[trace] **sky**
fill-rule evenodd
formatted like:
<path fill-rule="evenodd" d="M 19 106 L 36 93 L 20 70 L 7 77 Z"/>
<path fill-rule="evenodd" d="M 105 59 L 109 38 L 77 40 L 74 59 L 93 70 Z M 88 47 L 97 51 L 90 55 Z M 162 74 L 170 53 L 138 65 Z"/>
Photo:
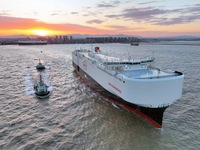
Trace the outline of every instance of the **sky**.
<path fill-rule="evenodd" d="M 178 36 L 200 36 L 200 0 L 125 0 L 121 1 L 117 0 L 0 0 L 0 36 L 21 35 L 21 34 L 28 35 L 39 35 L 43 36 L 77 34 L 86 34 L 99 35 L 108 34 L 112 35 L 123 34 L 132 36 L 155 37 Z"/>

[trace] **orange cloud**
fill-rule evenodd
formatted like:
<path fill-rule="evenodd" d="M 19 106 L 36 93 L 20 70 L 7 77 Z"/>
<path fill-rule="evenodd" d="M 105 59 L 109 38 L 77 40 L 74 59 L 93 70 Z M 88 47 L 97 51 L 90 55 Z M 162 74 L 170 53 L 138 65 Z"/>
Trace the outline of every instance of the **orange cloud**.
<path fill-rule="evenodd" d="M 170 29 L 169 27 L 165 29 L 155 30 L 157 29 L 147 29 L 148 26 L 149 25 L 137 28 L 139 27 L 132 28 L 134 27 L 129 27 L 117 25 L 111 26 L 106 26 L 107 29 L 101 29 L 94 27 L 85 26 L 76 24 L 72 24 L 68 23 L 64 24 L 59 24 L 42 22 L 35 19 L 24 18 L 20 18 L 4 16 L 0 16 L 0 36 L 21 35 L 21 34 L 26 35 L 51 35 L 57 35 L 78 34 L 109 34 L 113 35 L 120 34 L 139 36 L 154 37 L 167 36 L 188 35 L 200 36 L 200 34 L 199 30 L 193 30 L 191 29 L 195 29 L 195 27 L 191 28 L 186 28 L 191 30 L 187 30 L 182 29 L 175 31 Z"/>
<path fill-rule="evenodd" d="M 1 23 L 0 26 L 0 36 L 10 35 L 23 34 L 28 35 L 36 33 L 36 35 L 38 30 L 44 30 L 42 31 L 47 33 L 45 34 L 52 35 L 56 35 L 73 34 L 77 33 L 82 34 L 105 34 L 109 32 L 110 31 L 98 29 L 96 28 L 90 27 L 74 24 L 57 24 L 47 23 L 35 20 L 36 19 L 20 18 L 10 17 L 4 16 L 0 16 Z"/>

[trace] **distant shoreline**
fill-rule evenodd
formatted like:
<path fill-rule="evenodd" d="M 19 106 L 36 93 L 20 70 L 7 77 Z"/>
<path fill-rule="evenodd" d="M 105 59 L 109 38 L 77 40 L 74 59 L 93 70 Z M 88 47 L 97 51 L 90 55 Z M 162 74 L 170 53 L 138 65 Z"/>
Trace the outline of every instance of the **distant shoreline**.
<path fill-rule="evenodd" d="M 141 42 L 141 44 L 144 43 L 144 44 L 159 45 L 187 45 L 196 46 L 200 46 L 200 41 L 195 41 L 197 40 L 193 41 L 186 41 L 182 40 L 184 41 L 147 41 Z"/>
<path fill-rule="evenodd" d="M 113 43 L 130 44 L 130 46 L 132 42 L 136 42 L 140 45 L 142 44 L 161 45 L 187 45 L 196 46 L 200 46 L 200 39 L 156 39 L 148 38 L 150 39 L 142 38 L 137 38 L 131 37 L 133 38 L 128 37 L 122 38 L 121 37 L 115 38 L 111 37 L 107 37 L 103 38 L 102 37 L 98 38 L 94 38 L 76 39 L 55 38 L 55 39 L 48 38 L 44 39 L 47 40 L 47 44 L 104 44 Z M 0 45 L 18 45 L 19 43 L 18 44 L 19 39 L 0 39 Z"/>

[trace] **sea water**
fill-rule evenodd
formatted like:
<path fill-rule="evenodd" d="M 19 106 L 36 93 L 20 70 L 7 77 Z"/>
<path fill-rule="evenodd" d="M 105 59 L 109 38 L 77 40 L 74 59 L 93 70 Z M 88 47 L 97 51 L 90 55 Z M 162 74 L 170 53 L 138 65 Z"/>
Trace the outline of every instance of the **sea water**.
<path fill-rule="evenodd" d="M 200 46 L 182 42 L 177 45 L 173 44 L 152 44 L 144 43 L 137 46 L 132 46 L 129 44 L 74 44 L 20 46 L 14 45 L 0 46 L 0 150 L 67 150 L 71 149 L 78 150 L 169 150 L 183 150 L 187 149 L 195 150 L 200 148 L 200 64 Z M 92 50 L 94 46 L 99 46 L 102 51 L 114 56 L 139 58 L 150 57 L 156 57 L 155 65 L 161 68 L 176 70 L 184 73 L 185 77 L 182 97 L 174 103 L 165 111 L 163 119 L 163 129 L 157 129 L 146 121 L 135 114 L 110 102 L 105 98 L 91 90 L 91 89 L 80 82 L 80 78 L 73 70 L 71 52 L 77 48 L 84 48 Z M 44 82 L 48 85 L 51 95 L 48 99 L 38 99 L 34 94 L 33 86 L 39 79 L 40 74 Z M 46 70 L 40 72 L 35 69 L 39 58 L 45 66 Z"/>

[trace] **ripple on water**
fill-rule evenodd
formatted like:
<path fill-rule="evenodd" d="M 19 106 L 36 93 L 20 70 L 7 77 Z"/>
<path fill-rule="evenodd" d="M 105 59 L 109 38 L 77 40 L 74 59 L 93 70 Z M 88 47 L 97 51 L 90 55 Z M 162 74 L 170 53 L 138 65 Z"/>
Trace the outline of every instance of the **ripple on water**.
<path fill-rule="evenodd" d="M 192 47 L 178 45 L 148 45 L 142 44 L 138 47 L 134 48 L 127 44 L 98 44 L 103 51 L 119 55 L 128 52 L 132 56 L 151 56 L 155 51 L 156 63 L 162 68 L 167 68 L 176 69 L 184 72 L 185 76 L 184 89 L 182 98 L 168 108 L 164 114 L 163 129 L 159 130 L 154 128 L 144 120 L 123 108 L 107 101 L 107 99 L 96 93 L 81 83 L 80 78 L 74 73 L 71 61 L 71 53 L 76 47 L 89 48 L 92 46 L 87 44 L 79 45 L 68 45 L 22 46 L 15 45 L 5 46 L 0 46 L 1 51 L 0 56 L 0 98 L 0 114 L 1 118 L 0 125 L 0 149 L 18 150 L 31 149 L 77 149 L 81 150 L 90 149 L 155 149 L 195 149 L 199 147 L 200 143 L 200 136 L 199 125 L 200 121 L 199 110 L 200 103 L 199 100 L 200 96 L 199 91 L 199 62 L 198 58 L 200 50 L 198 46 Z M 34 95 L 33 85 L 39 80 L 39 74 L 41 74 L 45 83 L 49 86 L 49 89 L 52 93 L 48 99 L 38 100 Z M 37 71 L 35 67 L 38 62 L 38 58 L 42 60 L 47 69 L 41 72 Z"/>

